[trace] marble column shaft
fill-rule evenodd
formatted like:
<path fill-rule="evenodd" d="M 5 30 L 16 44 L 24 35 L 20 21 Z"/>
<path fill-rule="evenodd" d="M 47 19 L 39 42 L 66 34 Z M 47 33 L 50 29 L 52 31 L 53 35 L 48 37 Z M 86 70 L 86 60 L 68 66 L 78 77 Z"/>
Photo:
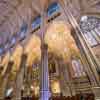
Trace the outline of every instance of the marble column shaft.
<path fill-rule="evenodd" d="M 40 75 L 40 100 L 49 100 L 49 77 L 48 64 L 48 48 L 47 44 L 42 44 L 41 51 L 41 62 Z"/>

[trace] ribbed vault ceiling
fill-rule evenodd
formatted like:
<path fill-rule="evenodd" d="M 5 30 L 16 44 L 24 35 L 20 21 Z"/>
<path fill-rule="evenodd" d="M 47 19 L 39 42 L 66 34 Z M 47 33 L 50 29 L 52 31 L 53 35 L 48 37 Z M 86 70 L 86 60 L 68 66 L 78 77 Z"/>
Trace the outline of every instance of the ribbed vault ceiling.
<path fill-rule="evenodd" d="M 13 34 L 20 30 L 19 29 L 23 22 L 23 20 L 27 22 L 29 24 L 31 23 L 32 19 L 36 16 L 41 12 L 41 8 L 43 8 L 43 6 L 46 10 L 48 6 L 48 5 L 53 2 L 56 1 L 58 2 L 58 0 L 0 0 L 0 34 Z M 75 9 L 76 10 L 80 12 L 78 13 L 83 13 L 81 12 L 88 13 L 99 13 L 100 15 L 100 0 L 68 0 L 66 1 L 70 1 L 73 5 Z M 62 1 L 64 0 L 60 0 Z"/>

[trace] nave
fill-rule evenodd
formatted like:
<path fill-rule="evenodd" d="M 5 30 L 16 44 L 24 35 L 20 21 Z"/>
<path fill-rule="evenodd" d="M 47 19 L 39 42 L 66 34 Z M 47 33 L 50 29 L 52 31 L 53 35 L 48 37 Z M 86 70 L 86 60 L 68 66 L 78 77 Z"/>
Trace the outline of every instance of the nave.
<path fill-rule="evenodd" d="M 0 100 L 100 100 L 100 1 L 98 0 L 39 0 L 12 0 L 14 1 L 8 0 L 0 0 Z"/>

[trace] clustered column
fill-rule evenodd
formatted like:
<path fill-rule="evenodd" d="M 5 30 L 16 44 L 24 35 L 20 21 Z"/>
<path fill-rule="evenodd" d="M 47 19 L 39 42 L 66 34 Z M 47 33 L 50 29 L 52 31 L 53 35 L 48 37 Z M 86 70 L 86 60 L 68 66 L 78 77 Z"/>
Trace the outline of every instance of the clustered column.
<path fill-rule="evenodd" d="M 1 93 L 2 97 L 2 99 L 4 99 L 6 91 L 6 87 L 8 82 L 9 76 L 11 72 L 11 70 L 13 66 L 14 62 L 13 61 L 9 61 L 7 67 L 6 71 L 3 77 L 2 76 L 3 80 L 2 78 L 2 85 L 1 83 L 2 87 L 1 86 L 2 90 L 1 92 L 3 93 Z"/>
<path fill-rule="evenodd" d="M 41 69 L 40 76 L 41 74 L 40 79 L 40 86 L 41 84 L 40 89 L 40 100 L 49 100 L 49 78 L 48 65 L 48 48 L 47 44 L 42 44 L 41 49 L 41 55 L 42 53 L 41 58 Z"/>
<path fill-rule="evenodd" d="M 27 55 L 26 54 L 22 54 L 20 68 L 18 73 L 17 73 L 15 87 L 15 92 L 14 90 L 15 94 L 15 98 L 14 96 L 15 100 L 20 100 L 21 98 L 21 92 L 23 84 L 24 76 L 25 69 L 26 65 Z"/>
<path fill-rule="evenodd" d="M 45 42 L 44 38 L 46 30 L 46 24 L 47 26 L 46 20 L 47 16 L 46 18 L 46 10 L 45 12 L 44 8 L 42 8 L 41 15 L 41 22 L 42 20 L 41 25 L 41 61 L 40 76 L 40 100 L 49 100 L 49 96 L 50 98 L 49 93 L 49 79 L 48 64 L 48 46 Z"/>

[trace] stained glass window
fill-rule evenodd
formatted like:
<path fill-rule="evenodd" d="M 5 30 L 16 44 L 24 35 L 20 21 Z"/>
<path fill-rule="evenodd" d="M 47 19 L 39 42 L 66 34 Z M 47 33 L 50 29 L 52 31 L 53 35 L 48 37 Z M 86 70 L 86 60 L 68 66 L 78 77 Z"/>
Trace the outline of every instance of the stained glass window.
<path fill-rule="evenodd" d="M 33 30 L 40 26 L 41 22 L 41 17 L 39 16 L 35 18 L 32 23 L 32 28 Z"/>
<path fill-rule="evenodd" d="M 86 39 L 90 45 L 90 46 L 94 46 L 98 44 L 99 43 L 99 39 L 98 39 L 100 35 L 100 19 L 98 18 L 93 17 L 89 16 L 84 16 L 81 18 L 80 25 L 80 26 L 84 35 Z"/>
<path fill-rule="evenodd" d="M 97 27 L 94 29 L 96 33 L 100 36 L 100 28 L 98 27 Z"/>
<path fill-rule="evenodd" d="M 83 67 L 79 59 L 75 60 L 77 59 L 73 59 L 72 62 L 72 66 L 74 73 L 73 77 L 80 77 L 85 75 L 85 73 L 83 69 Z"/>
<path fill-rule="evenodd" d="M 27 33 L 28 25 L 24 23 L 21 28 L 19 33 L 17 34 L 19 34 L 21 39 L 25 38 L 26 33 L 25 35 L 26 31 Z"/>
<path fill-rule="evenodd" d="M 12 36 L 11 41 L 11 46 L 15 44 L 16 42 L 16 36 Z"/>
<path fill-rule="evenodd" d="M 3 52 L 3 47 L 0 47 L 0 56 Z"/>
<path fill-rule="evenodd" d="M 88 42 L 91 46 L 97 45 L 97 41 L 96 40 L 90 32 L 88 32 L 84 34 L 85 37 Z"/>
<path fill-rule="evenodd" d="M 28 27 L 27 24 L 23 24 L 21 28 L 21 32 L 25 32 L 24 33 L 26 32 Z"/>
<path fill-rule="evenodd" d="M 56 12 L 60 10 L 60 7 L 58 3 L 55 2 L 49 6 L 47 10 L 47 13 L 48 17 L 49 17 L 55 13 Z"/>

